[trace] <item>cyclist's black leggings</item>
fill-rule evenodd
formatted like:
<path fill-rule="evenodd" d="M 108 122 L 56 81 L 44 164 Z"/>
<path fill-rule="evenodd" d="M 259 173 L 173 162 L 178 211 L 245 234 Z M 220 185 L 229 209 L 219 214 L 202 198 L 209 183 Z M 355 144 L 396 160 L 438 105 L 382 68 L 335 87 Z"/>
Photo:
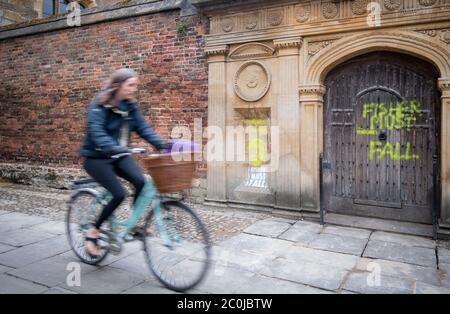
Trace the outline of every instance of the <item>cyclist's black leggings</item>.
<path fill-rule="evenodd" d="M 113 197 L 111 201 L 104 207 L 100 216 L 95 224 L 95 228 L 99 229 L 103 222 L 108 219 L 113 212 L 120 204 L 126 198 L 127 194 L 125 189 L 120 182 L 117 176 L 121 177 L 133 184 L 135 191 L 134 202 L 145 184 L 145 178 L 140 168 L 129 155 L 118 159 L 106 159 L 86 158 L 84 164 L 84 168 L 88 174 L 109 191 Z"/>

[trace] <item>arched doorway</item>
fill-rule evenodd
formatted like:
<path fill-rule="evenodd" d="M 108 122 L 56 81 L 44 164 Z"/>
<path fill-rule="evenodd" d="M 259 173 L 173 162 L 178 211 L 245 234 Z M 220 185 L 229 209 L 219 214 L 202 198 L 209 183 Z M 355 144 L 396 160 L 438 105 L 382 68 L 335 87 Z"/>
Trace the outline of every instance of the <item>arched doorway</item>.
<path fill-rule="evenodd" d="M 422 60 L 409 55 L 386 51 L 376 51 L 353 58 L 339 65 L 329 72 L 325 80 L 326 92 L 324 99 L 324 159 L 330 162 L 329 177 L 324 187 L 324 205 L 327 211 L 331 212 L 425 223 L 431 223 L 431 214 L 433 183 L 433 156 L 439 156 L 439 122 L 440 102 L 437 84 L 439 73 L 433 65 Z"/>

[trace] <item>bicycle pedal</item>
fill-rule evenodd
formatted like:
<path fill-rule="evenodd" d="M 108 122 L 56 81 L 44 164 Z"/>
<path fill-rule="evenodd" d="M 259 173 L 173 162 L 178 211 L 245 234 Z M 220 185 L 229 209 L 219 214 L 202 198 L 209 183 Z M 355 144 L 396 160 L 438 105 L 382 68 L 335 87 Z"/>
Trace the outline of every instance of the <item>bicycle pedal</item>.
<path fill-rule="evenodd" d="M 135 234 L 129 234 L 125 236 L 124 239 L 125 242 L 130 242 L 138 240 L 140 240 L 139 236 Z"/>
<path fill-rule="evenodd" d="M 144 228 L 142 227 L 137 227 L 133 229 L 130 234 L 134 237 L 141 237 L 141 238 L 143 237 L 145 232 L 144 233 Z"/>
<path fill-rule="evenodd" d="M 144 238 L 144 234 L 143 231 L 138 231 L 134 232 L 131 236 L 132 238 L 136 240 L 140 240 Z"/>
<path fill-rule="evenodd" d="M 122 249 L 122 245 L 118 243 L 111 243 L 109 246 L 109 250 L 112 255 L 119 255 L 121 253 Z"/>

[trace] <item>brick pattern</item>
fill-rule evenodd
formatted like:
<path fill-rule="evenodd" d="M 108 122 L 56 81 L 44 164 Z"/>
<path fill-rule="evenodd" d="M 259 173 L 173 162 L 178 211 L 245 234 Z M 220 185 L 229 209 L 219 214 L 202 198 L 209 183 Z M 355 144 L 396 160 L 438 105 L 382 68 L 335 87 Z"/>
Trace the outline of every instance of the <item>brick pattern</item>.
<path fill-rule="evenodd" d="M 3 75 L 0 85 L 0 139 L 2 146 L 0 153 L 0 162 L 24 162 L 42 165 L 77 166 L 81 164 L 78 153 L 85 126 L 86 108 L 93 96 L 103 85 L 113 69 L 128 66 L 139 72 L 141 85 L 138 97 L 143 111 L 149 123 L 162 137 L 167 139 L 172 128 L 177 125 L 188 125 L 193 128 L 194 118 L 202 118 L 205 127 L 207 122 L 207 62 L 203 51 L 204 37 L 208 30 L 207 18 L 196 16 L 180 18 L 179 11 L 170 11 L 73 28 L 11 39 L 3 40 L 0 46 L 0 63 Z M 176 27 L 180 23 L 187 24 L 187 31 L 183 34 L 179 34 Z M 144 143 L 135 135 L 133 144 L 140 145 Z"/>

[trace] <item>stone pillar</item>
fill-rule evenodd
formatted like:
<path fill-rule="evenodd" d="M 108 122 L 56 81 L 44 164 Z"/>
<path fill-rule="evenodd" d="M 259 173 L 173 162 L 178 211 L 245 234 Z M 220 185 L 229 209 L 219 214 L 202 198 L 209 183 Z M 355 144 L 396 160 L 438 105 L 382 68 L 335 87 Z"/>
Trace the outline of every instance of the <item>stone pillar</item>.
<path fill-rule="evenodd" d="M 440 175 L 442 192 L 441 197 L 441 208 L 440 223 L 443 228 L 450 229 L 450 78 L 441 78 L 439 81 L 439 87 L 442 93 L 442 97 L 441 132 L 441 143 L 440 147 L 441 153 L 440 159 L 441 167 Z"/>
<path fill-rule="evenodd" d="M 33 8 L 35 12 L 36 12 L 38 16 L 36 17 L 41 18 L 42 18 L 43 2 L 43 0 L 38 0 L 34 1 L 34 6 Z"/>
<path fill-rule="evenodd" d="M 318 212 L 320 207 L 319 157 L 323 149 L 323 97 L 325 93 L 325 86 L 318 84 L 308 85 L 299 85 L 300 103 L 300 131 L 301 137 L 300 141 L 301 145 L 300 151 L 301 161 L 300 159 L 301 171 L 301 194 L 302 200 L 301 205 L 302 209 L 307 211 Z"/>
<path fill-rule="evenodd" d="M 302 37 L 294 37 L 274 40 L 274 45 L 278 52 L 278 70 L 276 70 L 276 79 L 277 105 L 273 106 L 272 121 L 272 126 L 279 126 L 279 157 L 278 170 L 275 175 L 276 179 L 275 189 L 276 189 L 275 209 L 279 209 L 300 211 L 300 132 L 299 134 L 300 120 L 298 101 L 299 63 L 299 53 L 302 43 Z"/>
<path fill-rule="evenodd" d="M 207 195 L 206 202 L 212 202 L 225 203 L 227 198 L 226 195 L 226 171 L 225 148 L 226 112 L 226 84 L 227 80 L 226 73 L 226 55 L 229 49 L 226 44 L 221 46 L 207 47 L 205 51 L 208 57 L 209 69 L 209 76 L 208 80 L 209 84 L 208 101 L 208 128 L 212 127 L 216 128 L 215 136 L 221 137 L 221 139 L 215 138 L 216 142 L 222 141 L 224 145 L 218 160 L 208 160 L 207 169 Z"/>

